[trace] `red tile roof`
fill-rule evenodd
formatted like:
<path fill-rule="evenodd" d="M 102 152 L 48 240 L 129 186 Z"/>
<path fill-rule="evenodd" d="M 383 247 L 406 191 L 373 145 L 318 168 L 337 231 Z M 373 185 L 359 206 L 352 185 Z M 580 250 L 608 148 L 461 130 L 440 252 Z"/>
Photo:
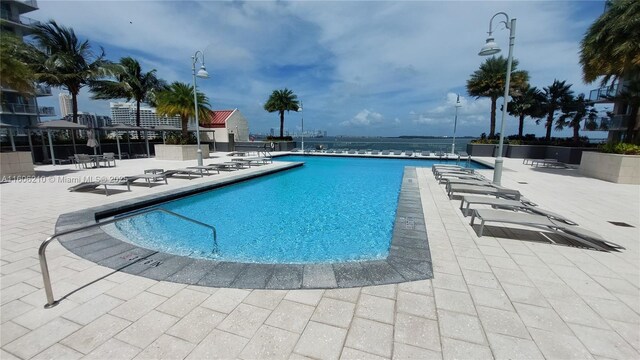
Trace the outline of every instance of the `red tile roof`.
<path fill-rule="evenodd" d="M 226 124 L 226 121 L 229 117 L 235 110 L 213 110 L 211 113 L 210 124 L 201 124 L 205 127 L 212 128 L 225 128 Z"/>

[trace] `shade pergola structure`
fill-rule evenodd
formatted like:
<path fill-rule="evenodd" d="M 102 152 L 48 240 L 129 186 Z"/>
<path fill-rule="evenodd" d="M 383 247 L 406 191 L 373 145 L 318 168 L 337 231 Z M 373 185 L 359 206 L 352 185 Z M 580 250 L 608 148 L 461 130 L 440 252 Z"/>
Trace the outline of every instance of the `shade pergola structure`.
<path fill-rule="evenodd" d="M 150 157 L 150 151 L 147 131 L 154 131 L 150 128 L 139 127 L 134 125 L 120 124 L 114 124 L 104 127 L 98 129 L 105 131 L 116 131 L 116 139 L 117 143 L 118 153 L 119 160 L 122 160 L 120 144 L 119 137 L 119 131 L 142 131 L 144 134 L 146 147 L 147 157 Z M 128 138 L 128 144 L 130 141 Z"/>
<path fill-rule="evenodd" d="M 181 128 L 169 125 L 160 125 L 150 128 L 154 131 L 158 132 L 162 132 L 163 145 L 166 144 L 166 138 L 165 136 L 167 131 L 181 131 Z"/>
<path fill-rule="evenodd" d="M 13 128 L 17 127 L 16 126 L 9 124 L 4 123 L 0 121 L 0 128 L 5 129 L 7 129 L 9 136 L 12 149 L 13 152 L 17 151 L 16 150 L 14 139 Z"/>
<path fill-rule="evenodd" d="M 87 130 L 88 126 L 64 120 L 51 120 L 53 121 L 42 122 L 30 127 L 32 129 L 47 131 L 50 149 L 52 165 L 55 165 L 55 157 L 52 140 L 51 131 L 64 130 Z M 71 131 L 74 150 L 74 153 L 77 152 L 76 147 L 74 131 Z M 30 142 L 32 154 L 33 152 L 33 148 Z"/>
<path fill-rule="evenodd" d="M 188 129 L 186 129 L 190 132 L 196 132 L 196 136 L 198 136 L 198 131 L 201 132 L 210 132 L 215 133 L 215 129 L 206 127 L 198 126 L 198 128 L 189 124 Z M 214 152 L 216 151 L 215 149 L 216 145 L 215 140 L 215 136 L 213 136 Z"/>

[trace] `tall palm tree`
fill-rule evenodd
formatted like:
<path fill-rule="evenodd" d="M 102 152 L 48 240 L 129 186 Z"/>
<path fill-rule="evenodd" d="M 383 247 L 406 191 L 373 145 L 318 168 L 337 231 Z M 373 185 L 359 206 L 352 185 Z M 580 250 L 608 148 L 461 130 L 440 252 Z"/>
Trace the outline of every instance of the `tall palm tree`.
<path fill-rule="evenodd" d="M 96 80 L 89 83 L 91 90 L 94 94 L 91 99 L 102 99 L 104 100 L 125 98 L 127 101 L 134 100 L 136 103 L 136 126 L 141 126 L 140 117 L 140 107 L 142 102 L 153 103 L 155 100 L 155 93 L 159 91 L 165 86 L 163 81 L 157 78 L 155 69 L 148 72 L 143 72 L 138 61 L 131 57 L 123 57 L 118 64 L 114 64 L 110 67 L 115 80 Z M 141 134 L 138 134 L 139 139 Z"/>
<path fill-rule="evenodd" d="M 101 47 L 99 55 L 94 54 L 88 40 L 80 41 L 76 35 L 73 29 L 57 24 L 53 19 L 48 22 L 36 25 L 33 34 L 38 47 L 31 65 L 34 69 L 36 79 L 52 86 L 65 88 L 72 96 L 73 121 L 77 122 L 78 109 L 77 97 L 82 87 L 86 86 L 91 81 L 107 75 L 106 67 L 109 63 L 105 58 L 104 51 Z"/>
<path fill-rule="evenodd" d="M 540 118 L 544 116 L 541 105 L 544 99 L 543 93 L 535 87 L 531 87 L 527 85 L 520 94 L 512 95 L 512 100 L 508 104 L 507 109 L 510 115 L 519 117 L 519 121 L 518 136 L 521 138 L 523 134 L 524 119 L 528 116 L 532 118 Z"/>
<path fill-rule="evenodd" d="M 496 103 L 498 98 L 503 96 L 505 88 L 507 65 L 507 59 L 501 56 L 499 57 L 492 57 L 487 59 L 481 64 L 479 69 L 472 74 L 466 85 L 468 94 L 477 98 L 484 97 L 489 97 L 491 100 L 491 108 L 490 129 L 489 138 L 495 137 L 496 112 Z M 511 94 L 523 88 L 528 84 L 529 76 L 527 71 L 517 71 L 518 61 L 513 58 L 509 93 Z"/>
<path fill-rule="evenodd" d="M 606 11 L 590 26 L 581 42 L 580 61 L 583 68 L 583 77 L 586 83 L 593 83 L 598 77 L 602 76 L 602 86 L 612 80 L 622 83 L 623 80 L 634 81 L 640 80 L 640 23 L 640 2 L 636 0 L 612 0 L 607 2 Z M 628 104 L 631 110 L 626 135 L 626 141 L 633 142 L 640 142 L 640 136 L 635 129 L 639 105 L 632 102 Z"/>
<path fill-rule="evenodd" d="M 23 43 L 21 39 L 3 32 L 0 35 L 0 85 L 4 88 L 9 88 L 17 91 L 23 94 L 29 94 L 34 92 L 34 83 L 35 79 L 34 74 L 30 67 L 24 62 L 25 58 L 29 56 L 30 48 Z"/>
<path fill-rule="evenodd" d="M 279 112 L 280 120 L 280 137 L 283 138 L 284 120 L 284 111 L 299 111 L 299 103 L 297 99 L 297 95 L 294 94 L 292 90 L 286 88 L 282 90 L 274 90 L 267 101 L 264 105 L 264 109 L 269 112 Z"/>
<path fill-rule="evenodd" d="M 584 94 L 579 94 L 577 97 L 569 96 L 562 106 L 562 114 L 556 122 L 556 129 L 561 130 L 568 126 L 573 129 L 573 143 L 579 143 L 579 132 L 582 120 L 586 120 L 585 127 L 590 130 L 596 130 L 597 128 L 598 111 L 594 108 L 594 104 L 592 101 L 586 100 Z"/>
<path fill-rule="evenodd" d="M 173 116 L 179 115 L 181 119 L 182 137 L 185 142 L 188 138 L 188 123 L 190 118 L 195 117 L 194 90 L 192 85 L 174 81 L 171 85 L 157 93 L 156 98 L 158 115 Z M 197 91 L 198 113 L 199 120 L 201 123 L 209 121 L 211 111 L 209 101 L 205 94 Z"/>
<path fill-rule="evenodd" d="M 546 130 L 545 140 L 549 141 L 551 137 L 551 132 L 553 127 L 553 123 L 556 111 L 561 109 L 563 105 L 569 102 L 573 96 L 573 91 L 570 89 L 573 84 L 566 84 L 566 81 L 560 81 L 555 79 L 552 85 L 544 88 L 544 100 L 542 103 L 542 107 L 546 115 L 546 120 L 545 124 Z"/>

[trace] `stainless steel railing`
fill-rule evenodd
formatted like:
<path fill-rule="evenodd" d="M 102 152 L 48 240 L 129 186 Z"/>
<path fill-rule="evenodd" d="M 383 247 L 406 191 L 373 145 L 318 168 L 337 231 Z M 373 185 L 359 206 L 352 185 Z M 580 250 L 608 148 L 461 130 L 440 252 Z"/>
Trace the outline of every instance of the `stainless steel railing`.
<path fill-rule="evenodd" d="M 212 230 L 213 238 L 213 246 L 212 253 L 218 252 L 217 236 L 215 227 L 204 223 L 162 208 L 153 208 L 122 216 L 93 224 L 88 225 L 81 227 L 55 233 L 44 241 L 40 246 L 38 252 L 47 301 L 44 307 L 49 308 L 56 306 L 59 302 L 54 299 L 54 297 L 45 253 L 48 246 L 53 240 L 62 236 L 81 231 L 105 225 L 138 216 L 147 213 L 159 211 L 208 228 Z"/>

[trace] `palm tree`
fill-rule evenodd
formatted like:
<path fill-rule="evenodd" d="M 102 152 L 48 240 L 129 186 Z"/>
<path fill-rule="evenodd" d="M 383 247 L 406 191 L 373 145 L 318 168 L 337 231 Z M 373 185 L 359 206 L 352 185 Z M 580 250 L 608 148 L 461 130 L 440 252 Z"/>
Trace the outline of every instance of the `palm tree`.
<path fill-rule="evenodd" d="M 3 32 L 0 36 L 0 85 L 4 88 L 9 88 L 17 91 L 23 94 L 31 94 L 34 90 L 34 83 L 35 79 L 34 74 L 30 67 L 25 63 L 24 59 L 29 56 L 30 48 L 23 43 L 20 39 L 12 35 Z"/>
<path fill-rule="evenodd" d="M 640 46 L 638 40 L 640 36 L 640 2 L 636 0 L 613 0 L 607 2 L 607 9 L 589 28 L 581 42 L 580 61 L 583 68 L 583 77 L 586 83 L 593 83 L 598 77 L 602 76 L 602 86 L 612 80 L 623 84 L 623 80 L 634 81 L 640 80 Z M 640 137 L 635 129 L 639 105 L 638 102 L 629 102 L 630 113 L 626 136 L 626 141 L 633 142 L 640 142 Z"/>
<path fill-rule="evenodd" d="M 282 90 L 274 90 L 267 101 L 264 105 L 264 109 L 269 112 L 279 112 L 280 120 L 280 138 L 284 137 L 283 136 L 284 120 L 284 111 L 299 111 L 299 103 L 297 99 L 297 95 L 294 94 L 292 90 L 286 88 Z"/>
<path fill-rule="evenodd" d="M 109 63 L 104 57 L 104 52 L 103 48 L 96 56 L 92 51 L 88 40 L 80 41 L 76 35 L 73 29 L 57 24 L 53 19 L 46 23 L 35 25 L 33 34 L 38 46 L 32 65 L 34 69 L 36 79 L 52 86 L 63 87 L 72 95 L 73 122 L 77 122 L 78 107 L 77 102 L 77 97 L 81 89 L 91 81 L 106 75 L 106 67 Z"/>
<path fill-rule="evenodd" d="M 123 57 L 118 64 L 114 64 L 111 68 L 115 80 L 98 80 L 90 82 L 91 90 L 94 94 L 91 99 L 102 99 L 104 100 L 125 98 L 128 101 L 135 100 L 136 104 L 136 126 L 141 126 L 140 117 L 140 106 L 142 102 L 153 103 L 155 100 L 155 93 L 165 87 L 164 82 L 156 77 L 156 70 L 154 69 L 148 72 L 143 72 L 138 61 L 131 57 Z M 137 137 L 140 138 L 140 133 Z"/>
<path fill-rule="evenodd" d="M 157 93 L 156 97 L 158 114 L 171 117 L 179 115 L 181 119 L 182 137 L 185 142 L 188 138 L 188 123 L 190 118 L 195 117 L 194 91 L 193 86 L 188 84 L 179 82 L 174 82 L 165 89 Z M 209 101 L 205 94 L 197 91 L 198 112 L 198 116 L 201 123 L 209 120 L 211 111 Z"/>
<path fill-rule="evenodd" d="M 535 87 L 531 87 L 527 85 L 520 94 L 512 95 L 512 100 L 508 104 L 507 109 L 510 115 L 519 117 L 519 124 L 518 135 L 521 139 L 523 135 L 524 118 L 528 116 L 534 118 L 540 118 L 544 116 L 541 106 L 540 106 L 544 99 L 543 93 Z"/>
<path fill-rule="evenodd" d="M 542 103 L 542 107 L 546 116 L 546 120 L 545 124 L 546 130 L 546 135 L 545 140 L 549 141 L 551 137 L 551 133 L 553 125 L 554 116 L 556 111 L 561 109 L 563 105 L 569 102 L 573 96 L 573 91 L 570 89 L 573 84 L 566 84 L 566 81 L 560 81 L 556 79 L 551 86 L 543 88 L 544 92 L 543 94 L 544 98 Z"/>
<path fill-rule="evenodd" d="M 580 94 L 574 98 L 573 95 L 567 97 L 565 102 L 562 106 L 562 114 L 556 122 L 556 129 L 561 130 L 568 126 L 573 129 L 573 143 L 579 143 L 579 131 L 582 121 L 586 119 L 585 127 L 590 130 L 596 130 L 597 128 L 598 111 L 593 107 L 594 103 L 585 99 L 585 94 Z"/>
<path fill-rule="evenodd" d="M 607 2 L 607 9 L 589 28 L 581 42 L 580 61 L 583 68 L 583 78 L 588 84 L 594 81 L 600 76 L 605 76 L 604 82 L 618 77 L 629 78 L 639 75 L 640 60 L 638 39 L 640 38 L 640 27 L 638 23 L 640 15 L 640 2 L 633 0 L 614 0 Z"/>
<path fill-rule="evenodd" d="M 491 117 L 489 138 L 495 137 L 496 112 L 496 103 L 498 98 L 504 95 L 507 65 L 507 59 L 501 56 L 488 58 L 471 76 L 466 85 L 468 94 L 477 98 L 484 97 L 489 97 L 491 100 Z M 513 59 L 510 86 L 510 94 L 518 90 L 522 89 L 528 84 L 529 76 L 527 71 L 517 71 L 518 60 Z"/>

